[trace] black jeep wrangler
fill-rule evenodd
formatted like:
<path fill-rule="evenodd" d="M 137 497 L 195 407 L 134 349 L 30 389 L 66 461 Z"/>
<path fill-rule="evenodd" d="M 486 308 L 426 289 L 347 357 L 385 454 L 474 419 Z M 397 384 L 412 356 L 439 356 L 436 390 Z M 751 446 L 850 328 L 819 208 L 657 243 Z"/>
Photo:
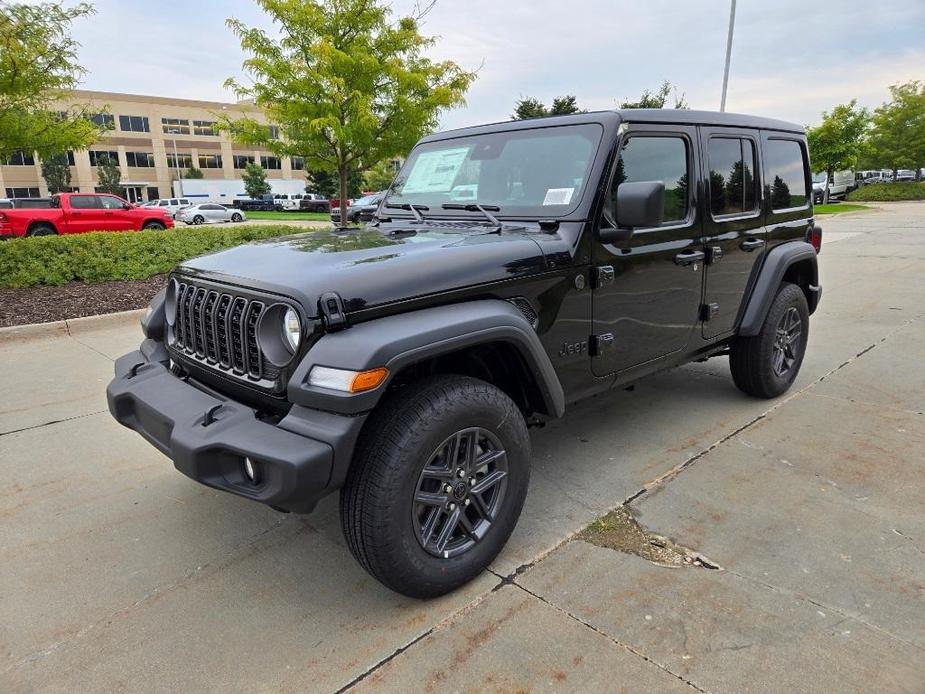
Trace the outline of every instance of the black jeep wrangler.
<path fill-rule="evenodd" d="M 734 383 L 748 395 L 770 399 L 786 391 L 798 373 L 807 344 L 809 317 L 821 299 L 816 260 L 822 231 L 814 225 L 809 161 L 802 127 L 756 117 L 679 110 L 624 110 L 503 123 L 431 135 L 416 146 L 366 229 L 307 233 L 230 249 L 180 264 L 142 322 L 145 338 L 139 350 L 119 359 L 107 395 L 116 420 L 141 434 L 195 481 L 288 511 L 309 512 L 324 495 L 340 489 L 342 524 L 351 551 L 369 573 L 396 591 L 419 598 L 440 595 L 474 578 L 498 554 L 515 526 L 527 492 L 531 459 L 528 425 L 563 416 L 569 403 L 687 362 L 728 353 Z"/>

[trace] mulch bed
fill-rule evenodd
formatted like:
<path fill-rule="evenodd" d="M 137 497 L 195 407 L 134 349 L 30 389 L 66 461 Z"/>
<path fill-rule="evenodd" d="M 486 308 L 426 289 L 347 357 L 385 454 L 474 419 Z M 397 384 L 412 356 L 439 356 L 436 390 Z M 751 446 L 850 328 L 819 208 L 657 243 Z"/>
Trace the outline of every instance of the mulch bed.
<path fill-rule="evenodd" d="M 166 274 L 160 274 L 144 280 L 112 281 L 92 284 L 74 281 L 61 286 L 45 286 L 20 289 L 0 288 L 0 327 L 49 322 L 107 313 L 145 308 L 153 296 L 166 282 Z"/>

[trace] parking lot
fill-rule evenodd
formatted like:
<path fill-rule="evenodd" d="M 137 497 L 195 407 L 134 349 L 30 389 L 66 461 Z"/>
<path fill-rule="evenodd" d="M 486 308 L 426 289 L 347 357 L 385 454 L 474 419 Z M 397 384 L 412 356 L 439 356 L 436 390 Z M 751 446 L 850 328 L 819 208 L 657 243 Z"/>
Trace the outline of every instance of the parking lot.
<path fill-rule="evenodd" d="M 136 347 L 140 334 L 135 320 L 82 321 L 34 333 L 0 332 L 5 394 L 0 410 L 0 691 L 335 691 L 345 688 L 392 691 L 712 691 L 925 692 L 925 203 L 899 203 L 823 220 L 822 303 L 812 321 L 807 359 L 792 391 L 776 401 L 751 400 L 733 387 L 725 357 L 679 368 L 572 408 L 565 418 L 533 432 L 535 454 L 531 490 L 519 526 L 490 572 L 446 598 L 423 603 L 395 595 L 364 573 L 348 553 L 341 535 L 336 498 L 327 498 L 311 516 L 287 515 L 192 483 L 136 434 L 118 426 L 106 411 L 104 391 L 114 358 Z M 594 519 L 625 503 L 644 528 L 678 543 L 705 559 L 673 568 L 571 537 Z"/>

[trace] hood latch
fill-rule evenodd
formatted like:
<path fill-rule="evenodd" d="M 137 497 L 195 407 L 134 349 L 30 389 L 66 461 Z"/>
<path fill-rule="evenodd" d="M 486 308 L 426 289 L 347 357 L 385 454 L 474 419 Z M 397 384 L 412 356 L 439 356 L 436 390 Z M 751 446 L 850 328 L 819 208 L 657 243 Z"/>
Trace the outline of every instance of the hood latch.
<path fill-rule="evenodd" d="M 349 327 L 342 299 L 337 292 L 327 292 L 322 294 L 319 300 L 320 310 L 324 318 L 325 327 L 328 332 L 335 332 Z"/>

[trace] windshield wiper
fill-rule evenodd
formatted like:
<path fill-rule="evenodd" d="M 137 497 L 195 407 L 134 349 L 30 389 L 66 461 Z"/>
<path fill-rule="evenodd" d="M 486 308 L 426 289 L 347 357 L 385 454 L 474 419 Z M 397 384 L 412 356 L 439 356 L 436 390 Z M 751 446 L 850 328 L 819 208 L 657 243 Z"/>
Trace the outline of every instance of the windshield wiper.
<path fill-rule="evenodd" d="M 466 204 L 456 203 L 444 203 L 441 207 L 446 210 L 463 210 L 473 212 L 481 212 L 492 224 L 496 226 L 497 231 L 501 231 L 503 224 L 500 220 L 491 213 L 492 211 L 496 212 L 501 210 L 500 206 L 490 205 L 481 205 L 477 203 L 470 203 Z"/>
<path fill-rule="evenodd" d="M 398 204 L 388 203 L 390 204 L 386 204 L 386 208 L 395 209 L 400 209 L 410 211 L 418 222 L 424 222 L 425 218 L 420 211 L 427 211 L 430 209 L 427 205 L 406 203 Z"/>

